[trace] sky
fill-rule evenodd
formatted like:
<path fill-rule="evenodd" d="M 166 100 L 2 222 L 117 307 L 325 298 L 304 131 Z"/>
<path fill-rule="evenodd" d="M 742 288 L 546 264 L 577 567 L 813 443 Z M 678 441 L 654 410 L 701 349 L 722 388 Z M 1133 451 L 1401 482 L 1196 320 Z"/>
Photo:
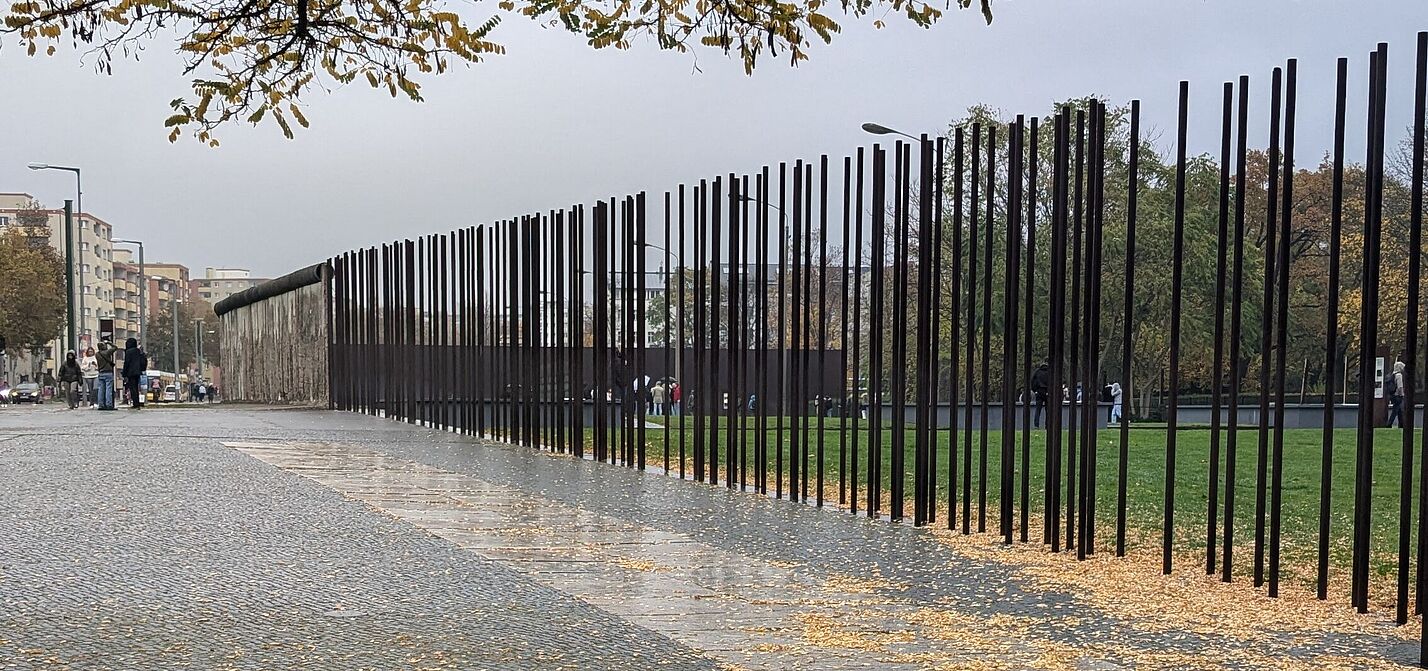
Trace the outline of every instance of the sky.
<path fill-rule="evenodd" d="M 0 192 L 26 191 L 53 207 L 74 195 L 69 174 L 25 169 L 28 162 L 76 165 L 84 170 L 86 209 L 113 224 L 115 236 L 145 240 L 148 260 L 185 263 L 200 277 L 205 266 L 243 267 L 270 278 L 349 249 L 637 191 L 663 192 L 679 183 L 826 153 L 838 158 L 874 140 L 858 128 L 869 120 L 912 133 L 939 132 L 971 105 L 986 104 L 1010 113 L 1045 114 L 1054 101 L 1095 93 L 1113 104 L 1142 99 L 1144 126 L 1164 152 L 1173 149 L 1178 81 L 1191 82 L 1189 152 L 1218 152 L 1221 84 L 1245 73 L 1252 77 L 1251 138 L 1267 141 L 1268 73 L 1291 57 L 1300 59 L 1299 140 L 1301 166 L 1330 147 L 1335 58 L 1350 57 L 1350 129 L 1361 129 L 1368 52 L 1380 41 L 1390 42 L 1389 129 L 1404 129 L 1410 122 L 1415 34 L 1428 28 L 1428 2 L 1412 0 L 997 0 L 991 26 L 974 10 L 950 11 L 932 29 L 920 29 L 894 15 L 883 30 L 846 16 L 831 45 L 815 44 L 809 61 L 792 68 L 782 59 L 766 59 L 752 76 L 716 49 L 678 55 L 637 40 L 630 51 L 593 51 L 579 37 L 510 15 L 492 35 L 508 53 L 424 81 L 425 103 L 395 100 L 362 84 L 309 95 L 304 113 L 313 125 L 287 141 L 273 125 L 222 128 L 219 149 L 166 138 L 167 101 L 189 93 L 170 43 L 158 41 L 105 76 L 73 49 L 30 58 L 11 41 L 0 46 Z M 495 3 L 463 4 L 465 14 L 480 21 Z M 1362 130 L 1350 134 L 1350 156 L 1362 156 Z"/>

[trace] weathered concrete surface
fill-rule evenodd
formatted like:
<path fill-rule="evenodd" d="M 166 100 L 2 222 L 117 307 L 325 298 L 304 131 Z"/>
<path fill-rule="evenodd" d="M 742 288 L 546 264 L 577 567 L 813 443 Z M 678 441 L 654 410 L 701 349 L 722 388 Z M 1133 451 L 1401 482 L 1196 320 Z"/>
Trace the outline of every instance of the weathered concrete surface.
<path fill-rule="evenodd" d="M 223 364 L 223 397 L 229 401 L 296 404 L 326 407 L 328 400 L 328 351 L 327 282 L 324 281 L 241 307 L 221 316 L 220 346 Z"/>

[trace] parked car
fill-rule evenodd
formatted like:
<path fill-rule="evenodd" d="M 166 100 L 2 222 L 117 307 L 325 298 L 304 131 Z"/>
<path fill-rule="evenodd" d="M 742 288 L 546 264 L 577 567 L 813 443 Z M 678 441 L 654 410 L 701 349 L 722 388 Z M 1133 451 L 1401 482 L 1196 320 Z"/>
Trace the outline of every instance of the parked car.
<path fill-rule="evenodd" d="M 178 391 L 176 385 L 167 385 L 162 392 L 161 400 L 164 402 L 178 402 Z"/>
<path fill-rule="evenodd" d="M 43 403 L 42 392 L 40 387 L 37 383 L 29 382 L 25 382 L 19 384 L 10 390 L 9 399 L 12 404 L 26 403 L 39 404 Z"/>

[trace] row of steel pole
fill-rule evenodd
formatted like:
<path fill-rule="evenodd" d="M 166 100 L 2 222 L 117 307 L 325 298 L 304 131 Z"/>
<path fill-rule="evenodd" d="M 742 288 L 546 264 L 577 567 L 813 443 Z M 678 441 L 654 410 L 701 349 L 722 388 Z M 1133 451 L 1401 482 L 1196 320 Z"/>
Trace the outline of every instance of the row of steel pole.
<path fill-rule="evenodd" d="M 1137 272 L 1171 275 L 1162 529 L 1162 570 L 1174 568 L 1176 529 L 1183 329 L 1190 87 L 1180 83 L 1177 115 L 1171 267 L 1136 268 L 1142 145 L 1139 101 L 1130 103 L 1128 153 L 1107 156 L 1115 120 L 1100 100 L 1061 108 L 1051 117 L 957 126 L 946 136 L 870 147 L 836 161 L 823 157 L 680 185 L 652 202 L 642 193 L 349 252 L 332 259 L 331 394 L 335 407 L 694 479 L 820 505 L 834 490 L 824 466 L 837 463 L 836 500 L 851 511 L 902 520 L 910 498 L 914 525 L 934 523 L 940 509 L 950 530 L 986 532 L 993 406 L 1001 413 L 998 531 L 1004 543 L 1029 542 L 1032 514 L 1032 403 L 1027 381 L 1041 360 L 1050 365 L 1040 543 L 1083 559 L 1096 553 L 1101 436 L 1097 397 L 1110 367 L 1131 398 Z M 1250 77 L 1223 84 L 1214 289 L 1214 333 L 1205 571 L 1232 580 L 1245 325 L 1246 256 L 1257 243 L 1263 255 L 1252 581 L 1277 596 L 1281 571 L 1286 354 L 1290 329 L 1298 73 L 1292 60 L 1271 72 L 1267 185 L 1248 183 Z M 1385 173 L 1388 47 L 1371 53 L 1367 97 L 1361 321 L 1358 336 L 1358 398 L 1371 400 L 1381 333 L 1378 310 Z M 1348 60 L 1337 66 L 1325 324 L 1326 390 L 1350 372 L 1338 369 Z M 1402 357 L 1411 381 L 1418 365 L 1425 80 L 1428 40 L 1419 35 L 1415 78 L 1407 321 Z M 1373 462 L 1373 407 L 1360 403 L 1356 445 L 1351 587 L 1353 606 L 1367 610 Z M 1402 460 L 1396 617 L 1406 623 L 1412 553 L 1413 384 L 1408 383 Z M 1328 595 L 1334 403 L 1325 393 L 1316 593 Z M 1127 412 L 1106 438 L 1117 447 L 1114 553 L 1126 554 L 1130 418 Z M 1108 198 L 1124 218 L 1123 284 L 1114 287 L 1106 266 Z M 1428 459 L 1420 459 L 1417 529 L 1421 559 L 1428 506 Z M 1268 194 L 1259 235 L 1247 230 L 1246 200 L 1255 188 Z M 1000 389 L 991 389 L 992 338 L 1000 339 Z M 1107 333 L 1103 308 L 1120 302 L 1119 335 Z M 1124 192 L 1113 193 L 1110 166 L 1125 165 Z M 1414 581 L 1421 596 L 1426 572 L 1420 560 Z M 665 389 L 661 408 L 650 404 L 656 384 Z M 1061 388 L 1081 389 L 1063 402 Z"/>

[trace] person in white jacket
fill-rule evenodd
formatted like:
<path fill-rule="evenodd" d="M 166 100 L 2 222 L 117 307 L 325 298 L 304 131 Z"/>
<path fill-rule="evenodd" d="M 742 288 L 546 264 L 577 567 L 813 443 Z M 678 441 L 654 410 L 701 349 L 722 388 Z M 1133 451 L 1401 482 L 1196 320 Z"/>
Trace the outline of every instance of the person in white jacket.
<path fill-rule="evenodd" d="M 79 361 L 83 380 L 83 403 L 87 404 L 92 408 L 97 408 L 97 398 L 98 364 L 94 348 L 88 347 Z"/>
<path fill-rule="evenodd" d="M 1123 390 L 1118 381 L 1111 382 L 1110 391 L 1112 402 L 1110 421 L 1111 424 L 1116 424 L 1121 421 L 1123 410 L 1122 411 Z"/>

